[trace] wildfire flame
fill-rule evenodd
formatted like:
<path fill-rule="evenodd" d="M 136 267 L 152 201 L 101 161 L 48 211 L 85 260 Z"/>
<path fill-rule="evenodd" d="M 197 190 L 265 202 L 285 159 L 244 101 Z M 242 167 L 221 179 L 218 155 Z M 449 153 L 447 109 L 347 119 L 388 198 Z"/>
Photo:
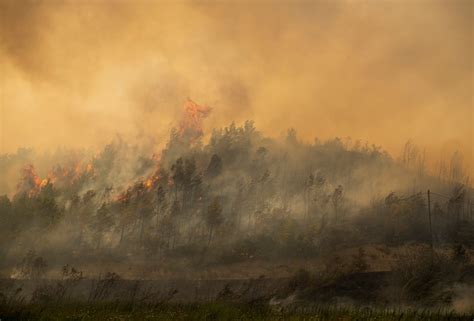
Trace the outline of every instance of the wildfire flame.
<path fill-rule="evenodd" d="M 79 161 L 72 165 L 73 166 L 65 167 L 58 166 L 52 169 L 48 174 L 48 178 L 53 184 L 68 185 L 72 184 L 78 180 L 85 174 L 92 175 L 94 171 L 92 163 L 88 163 L 84 166 L 82 162 Z"/>
<path fill-rule="evenodd" d="M 49 181 L 46 179 L 41 179 L 37 173 L 33 165 L 29 164 L 24 167 L 22 171 L 22 178 L 18 186 L 18 190 L 22 192 L 26 192 L 27 194 L 31 196 L 39 192 L 43 187 L 47 185 Z"/>
<path fill-rule="evenodd" d="M 145 180 L 144 184 L 147 189 L 151 189 L 153 186 L 153 180 L 151 178 L 147 178 L 149 179 Z"/>
<path fill-rule="evenodd" d="M 161 179 L 159 162 L 156 165 L 157 167 L 155 172 L 147 178 L 145 180 L 143 183 L 143 184 L 146 189 L 147 190 L 151 190 L 156 186 L 158 185 Z"/>
<path fill-rule="evenodd" d="M 207 117 L 211 113 L 211 108 L 206 106 L 201 106 L 192 101 L 193 100 L 188 99 L 185 104 L 185 112 L 183 118 L 179 124 L 178 131 L 179 136 L 187 138 L 191 141 L 195 140 L 203 135 L 203 131 L 202 127 L 203 119 Z"/>
<path fill-rule="evenodd" d="M 25 166 L 22 170 L 22 178 L 17 187 L 19 192 L 26 192 L 30 197 L 36 195 L 45 187 L 49 184 L 63 186 L 70 186 L 80 179 L 84 174 L 93 175 L 94 171 L 92 163 L 88 163 L 84 165 L 79 161 L 71 166 L 57 166 L 50 170 L 46 177 L 47 178 L 42 178 L 38 175 L 34 166 L 30 164 Z"/>

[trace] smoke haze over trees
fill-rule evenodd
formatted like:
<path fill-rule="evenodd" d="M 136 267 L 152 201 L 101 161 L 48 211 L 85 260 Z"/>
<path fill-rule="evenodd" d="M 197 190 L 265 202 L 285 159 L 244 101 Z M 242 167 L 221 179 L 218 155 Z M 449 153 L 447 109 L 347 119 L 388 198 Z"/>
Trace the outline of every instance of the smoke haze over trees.
<path fill-rule="evenodd" d="M 243 304 L 253 313 L 302 306 L 307 303 L 362 307 L 406 307 L 452 310 L 474 314 L 473 113 L 473 2 L 468 0 L 396 1 L 139 1 L 0 0 L 0 271 L 0 319 L 8 319 L 7 312 L 18 308 L 17 320 L 24 311 L 67 303 L 85 303 L 85 310 L 97 304 L 123 302 L 128 310 L 143 302 L 168 314 L 177 302 L 197 304 L 204 302 Z M 217 314 L 202 312 L 218 320 Z"/>
<path fill-rule="evenodd" d="M 0 5 L 0 85 L 2 92 L 0 112 L 0 153 L 13 153 L 20 147 L 32 147 L 39 151 L 64 146 L 68 148 L 100 148 L 109 143 L 118 131 L 129 142 L 153 138 L 161 143 L 167 140 L 169 126 L 178 118 L 184 98 L 189 97 L 216 108 L 205 124 L 207 131 L 252 119 L 263 134 L 276 137 L 288 127 L 296 128 L 301 139 L 309 143 L 317 136 L 324 140 L 347 136 L 380 145 L 394 155 L 400 155 L 404 141 L 411 139 L 426 152 L 426 167 L 434 171 L 440 158 L 447 162 L 454 151 L 459 150 L 464 156 L 464 165 L 473 173 L 472 90 L 472 0 L 411 1 L 410 5 L 393 1 L 370 1 L 362 3 L 346 0 L 324 1 L 232 1 L 231 5 L 210 1 L 118 1 L 27 1 L 1 0 Z"/>
<path fill-rule="evenodd" d="M 199 262 L 210 257 L 215 260 L 231 257 L 236 260 L 257 256 L 263 257 L 316 255 L 334 248 L 357 244 L 385 242 L 389 244 L 400 244 L 414 242 L 429 243 L 431 237 L 427 223 L 425 190 L 430 189 L 449 198 L 433 196 L 434 238 L 440 243 L 453 241 L 455 227 L 463 221 L 472 223 L 472 210 L 468 205 L 472 195 L 469 178 L 464 172 L 457 153 L 438 176 L 426 174 L 423 156 L 412 142 L 407 142 L 401 159 L 394 159 L 379 147 L 365 143 L 337 138 L 323 142 L 318 140 L 311 144 L 300 142 L 295 129 L 289 129 L 285 138 L 275 139 L 267 138 L 249 121 L 213 130 L 209 140 L 203 141 L 202 124 L 209 110 L 188 100 L 181 122 L 170 133 L 170 138 L 162 152 L 158 153 L 143 146 L 129 144 L 118 138 L 93 155 L 85 151 L 59 151 L 53 155 L 38 157 L 43 166 L 51 166 L 44 176 L 38 174 L 34 163 L 36 159 L 32 151 L 22 150 L 13 155 L 3 155 L 1 159 L 2 171 L 6 172 L 11 168 L 20 169 L 20 178 L 13 193 L 2 196 L 0 203 L 2 235 L 1 249 L 4 269 L 31 249 L 44 253 L 53 260 L 92 260 L 106 253 L 119 260 L 129 261 L 131 257 L 156 259 L 181 254 Z"/>

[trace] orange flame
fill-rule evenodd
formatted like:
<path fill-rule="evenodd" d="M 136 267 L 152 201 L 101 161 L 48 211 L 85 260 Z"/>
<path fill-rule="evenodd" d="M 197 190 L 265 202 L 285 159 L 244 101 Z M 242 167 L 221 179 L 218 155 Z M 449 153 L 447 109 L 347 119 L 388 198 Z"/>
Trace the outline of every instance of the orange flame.
<path fill-rule="evenodd" d="M 39 187 L 42 188 L 46 186 L 46 185 L 50 183 L 50 180 L 48 179 L 42 179 L 40 184 Z"/>
<path fill-rule="evenodd" d="M 22 178 L 18 186 L 18 190 L 22 192 L 26 192 L 30 196 L 34 195 L 39 192 L 39 190 L 47 184 L 48 180 L 43 179 L 43 180 L 39 177 L 33 165 L 30 164 L 24 167 L 22 171 Z"/>
<path fill-rule="evenodd" d="M 146 189 L 150 190 L 153 186 L 154 184 L 152 183 L 154 183 L 152 179 L 153 178 L 148 178 L 145 182 L 144 184 L 146 188 Z"/>
<path fill-rule="evenodd" d="M 127 203 L 131 198 L 131 188 L 128 188 L 127 190 L 121 193 L 116 197 L 116 201 L 123 203 Z"/>
<path fill-rule="evenodd" d="M 57 166 L 50 170 L 48 174 L 48 178 L 51 183 L 66 186 L 70 185 L 74 183 L 78 180 L 85 174 L 93 174 L 94 169 L 93 168 L 93 164 L 89 163 L 83 166 L 82 162 L 79 161 L 74 164 L 69 166 L 64 167 L 60 166 Z"/>
<path fill-rule="evenodd" d="M 188 99 L 185 104 L 185 112 L 183 118 L 180 123 L 178 128 L 178 132 L 179 136 L 187 138 L 191 141 L 195 140 L 203 135 L 203 131 L 202 126 L 203 119 L 207 117 L 211 111 L 211 108 L 206 106 L 201 106 L 192 101 L 193 100 Z"/>

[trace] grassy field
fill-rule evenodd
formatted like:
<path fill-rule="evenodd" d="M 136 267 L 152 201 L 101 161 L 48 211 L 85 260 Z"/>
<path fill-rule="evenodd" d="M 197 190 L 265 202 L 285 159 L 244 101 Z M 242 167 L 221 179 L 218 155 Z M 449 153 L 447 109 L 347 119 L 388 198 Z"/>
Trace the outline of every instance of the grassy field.
<path fill-rule="evenodd" d="M 448 311 L 432 311 L 398 310 L 388 309 L 384 310 L 364 308 L 349 308 L 330 306 L 300 306 L 285 310 L 272 308 L 265 305 L 242 305 L 223 303 L 189 304 L 140 305 L 114 304 L 76 304 L 3 306 L 0 310 L 0 317 L 1 321 L 12 320 L 152 320 L 266 320 L 378 320 L 382 321 L 387 320 L 473 320 L 473 316 L 461 315 Z"/>

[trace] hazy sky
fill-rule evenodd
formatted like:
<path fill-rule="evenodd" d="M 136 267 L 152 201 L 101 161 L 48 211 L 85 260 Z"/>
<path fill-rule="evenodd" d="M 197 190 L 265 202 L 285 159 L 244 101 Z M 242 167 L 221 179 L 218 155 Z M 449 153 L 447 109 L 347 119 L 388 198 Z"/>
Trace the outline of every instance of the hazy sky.
<path fill-rule="evenodd" d="M 295 127 L 304 140 L 349 136 L 383 146 L 396 155 L 406 140 L 411 139 L 426 150 L 431 159 L 446 157 L 457 148 L 463 152 L 466 163 L 473 167 L 473 0 L 424 1 L 355 0 L 351 1 L 203 1 L 185 2 L 140 1 L 20 1 L 0 0 L 0 26 L 1 152 L 13 152 L 19 147 L 52 148 L 59 146 L 99 146 L 107 142 L 117 133 L 133 139 L 148 137 L 161 141 L 178 117 L 187 98 L 212 107 L 213 111 L 206 124 L 208 128 L 225 125 L 232 121 L 255 120 L 256 126 L 268 135 L 278 135 L 288 127 Z"/>

